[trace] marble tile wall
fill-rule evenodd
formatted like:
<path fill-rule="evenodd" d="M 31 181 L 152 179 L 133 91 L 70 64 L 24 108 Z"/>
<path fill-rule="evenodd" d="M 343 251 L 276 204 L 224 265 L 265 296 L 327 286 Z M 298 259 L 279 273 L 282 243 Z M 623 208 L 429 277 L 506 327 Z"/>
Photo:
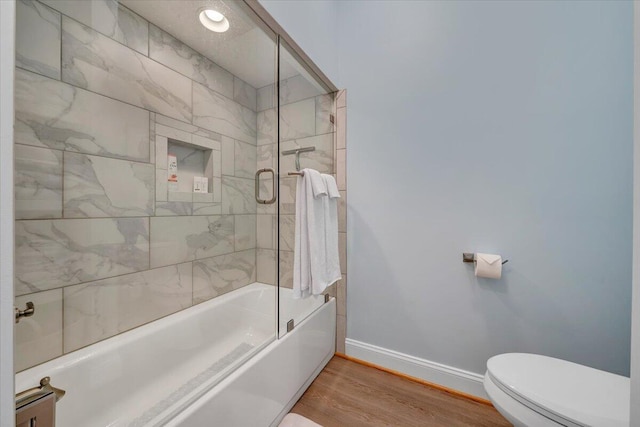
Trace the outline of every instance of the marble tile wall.
<path fill-rule="evenodd" d="M 257 279 L 258 248 L 258 225 L 253 180 L 258 160 L 258 90 L 113 0 L 79 2 L 75 0 L 19 0 L 17 6 L 16 81 L 15 91 L 16 215 L 16 305 L 21 306 L 33 300 L 37 314 L 16 326 L 16 369 L 22 370 L 247 285 Z M 203 163 L 204 172 L 210 175 L 210 193 L 168 192 L 166 154 L 171 143 L 189 146 Z"/>

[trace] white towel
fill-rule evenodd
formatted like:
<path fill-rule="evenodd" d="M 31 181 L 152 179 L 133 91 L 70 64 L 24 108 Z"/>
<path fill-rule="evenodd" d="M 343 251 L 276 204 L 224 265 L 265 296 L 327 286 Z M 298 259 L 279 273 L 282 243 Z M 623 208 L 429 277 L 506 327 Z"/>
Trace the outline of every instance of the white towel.
<path fill-rule="evenodd" d="M 338 226 L 337 200 L 340 196 L 335 179 L 331 175 L 321 174 L 326 185 L 328 197 L 323 198 L 324 214 L 324 219 L 325 225 L 324 229 L 325 239 L 325 258 L 323 287 L 321 290 L 314 287 L 313 293 L 322 293 L 326 287 L 331 285 L 341 278 L 341 272 L 339 259 Z"/>
<path fill-rule="evenodd" d="M 298 178 L 296 193 L 295 245 L 294 260 L 293 298 L 304 298 L 310 295 L 320 295 L 330 285 L 341 278 L 340 271 L 338 249 L 337 220 L 337 205 L 336 198 L 340 197 L 334 179 L 330 176 L 324 176 L 312 169 L 303 169 L 303 176 Z"/>
<path fill-rule="evenodd" d="M 326 197 L 326 187 L 324 180 L 318 172 L 312 169 L 303 169 L 303 175 L 297 179 L 296 200 L 295 239 L 294 261 L 293 298 L 304 298 L 310 295 L 314 289 L 313 282 L 319 279 L 319 267 L 324 264 L 324 249 L 325 245 L 324 226 L 324 210 L 323 201 Z M 314 197 L 314 192 L 318 197 Z"/>
<path fill-rule="evenodd" d="M 322 196 L 327 196 L 328 192 L 326 181 L 323 174 L 321 174 L 317 171 L 312 169 L 305 169 L 310 172 L 308 178 L 310 181 L 313 194 L 313 197 L 317 199 Z"/>
<path fill-rule="evenodd" d="M 332 198 L 340 198 L 339 190 L 338 189 L 337 184 L 333 176 L 325 174 L 321 174 L 324 180 L 326 186 L 326 190 L 329 197 Z"/>

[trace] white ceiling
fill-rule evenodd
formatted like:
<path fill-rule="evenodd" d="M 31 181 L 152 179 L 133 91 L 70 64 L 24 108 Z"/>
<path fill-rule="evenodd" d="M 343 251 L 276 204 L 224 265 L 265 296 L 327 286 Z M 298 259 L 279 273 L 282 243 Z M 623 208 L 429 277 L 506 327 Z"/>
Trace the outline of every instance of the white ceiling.
<path fill-rule="evenodd" d="M 273 84 L 276 78 L 276 47 L 275 36 L 270 37 L 247 16 L 234 1 L 212 0 L 166 0 L 160 1 L 138 0 L 120 0 L 121 3 L 154 24 L 256 88 Z M 223 13 L 229 21 L 230 27 L 226 33 L 215 33 L 203 28 L 198 19 L 198 12 L 204 8 L 211 8 Z M 281 80 L 302 73 L 302 68 L 291 59 L 282 61 L 280 73 Z"/>

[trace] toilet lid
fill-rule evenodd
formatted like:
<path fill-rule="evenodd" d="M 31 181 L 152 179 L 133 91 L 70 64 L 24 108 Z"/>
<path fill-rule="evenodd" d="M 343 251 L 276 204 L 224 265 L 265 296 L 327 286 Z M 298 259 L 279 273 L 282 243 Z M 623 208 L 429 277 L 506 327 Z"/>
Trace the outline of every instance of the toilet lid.
<path fill-rule="evenodd" d="M 568 425 L 608 427 L 628 427 L 630 406 L 630 382 L 629 378 L 558 359 L 534 354 L 510 353 L 492 357 L 487 363 L 487 371 L 494 383 L 504 391 L 529 408 L 561 423 Z"/>

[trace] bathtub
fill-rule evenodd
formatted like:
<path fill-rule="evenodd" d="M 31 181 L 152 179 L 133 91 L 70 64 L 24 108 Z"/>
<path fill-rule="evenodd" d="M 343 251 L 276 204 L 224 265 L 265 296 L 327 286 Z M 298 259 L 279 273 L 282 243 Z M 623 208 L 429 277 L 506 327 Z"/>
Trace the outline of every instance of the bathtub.
<path fill-rule="evenodd" d="M 294 330 L 280 339 L 276 339 L 276 287 L 254 282 L 240 289 L 16 374 L 16 392 L 36 386 L 42 377 L 50 376 L 52 385 L 67 392 L 56 408 L 57 427 L 152 426 L 204 426 L 255 427 L 277 425 L 335 352 L 335 299 L 325 303 L 318 298 L 294 301 L 290 289 L 280 290 L 281 331 L 286 331 L 286 322 L 292 317 L 296 323 Z M 312 314 L 301 321 L 308 312 L 315 309 Z"/>

